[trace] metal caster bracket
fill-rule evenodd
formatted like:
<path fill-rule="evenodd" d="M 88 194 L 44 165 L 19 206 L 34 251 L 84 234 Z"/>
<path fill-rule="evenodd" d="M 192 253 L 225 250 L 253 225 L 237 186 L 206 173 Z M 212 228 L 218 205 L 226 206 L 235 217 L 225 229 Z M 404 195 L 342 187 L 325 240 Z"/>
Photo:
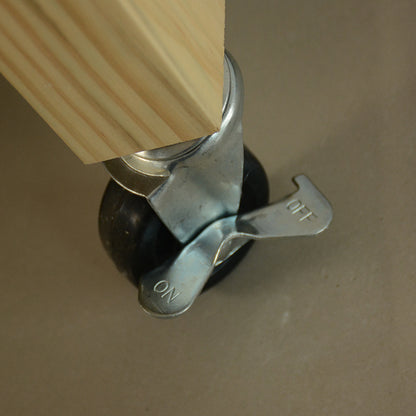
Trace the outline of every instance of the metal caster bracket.
<path fill-rule="evenodd" d="M 187 311 L 203 288 L 215 267 L 228 260 L 249 241 L 263 238 L 316 235 L 326 229 L 332 220 L 332 209 L 329 203 L 306 176 L 302 175 L 293 178 L 299 188 L 297 192 L 281 201 L 238 216 L 242 191 L 244 151 L 242 135 L 243 81 L 237 65 L 230 55 L 226 53 L 224 65 L 223 119 L 220 131 L 209 136 L 189 142 L 150 151 L 142 152 L 105 162 L 105 166 L 114 180 L 129 192 L 145 197 L 159 218 L 182 245 L 182 250 L 172 259 L 139 277 L 139 301 L 145 311 L 156 317 L 174 317 Z"/>

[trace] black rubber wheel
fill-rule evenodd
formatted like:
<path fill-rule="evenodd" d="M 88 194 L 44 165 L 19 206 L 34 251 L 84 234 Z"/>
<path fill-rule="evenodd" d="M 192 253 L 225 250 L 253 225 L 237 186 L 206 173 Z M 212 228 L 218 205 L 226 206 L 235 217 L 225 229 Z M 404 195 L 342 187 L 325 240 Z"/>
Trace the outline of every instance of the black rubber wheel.
<path fill-rule="evenodd" d="M 110 179 L 102 199 L 99 214 L 99 232 L 101 240 L 107 252 L 118 268 L 136 287 L 141 276 L 175 255 L 181 250 L 182 245 L 171 233 L 151 208 L 146 199 L 129 192 Z M 267 177 L 261 164 L 247 148 L 244 148 L 244 170 L 242 195 L 239 213 L 244 213 L 268 204 L 269 190 Z M 242 259 L 247 253 L 254 242 L 250 242 L 237 251 L 234 255 L 215 268 L 210 278 L 206 284 L 204 290 L 214 285 L 227 275 Z"/>

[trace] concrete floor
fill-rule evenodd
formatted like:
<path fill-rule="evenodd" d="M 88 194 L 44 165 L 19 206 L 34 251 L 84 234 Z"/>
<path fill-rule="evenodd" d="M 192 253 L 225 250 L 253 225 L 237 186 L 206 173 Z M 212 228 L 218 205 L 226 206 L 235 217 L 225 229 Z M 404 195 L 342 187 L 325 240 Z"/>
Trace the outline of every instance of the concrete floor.
<path fill-rule="evenodd" d="M 156 320 L 145 315 L 138 307 L 136 290 L 120 276 L 102 249 L 97 230 L 97 211 L 108 177 L 102 166 L 83 166 L 3 78 L 0 82 L 1 177 L 0 198 L 0 413 L 10 415 L 239 415 L 401 415 L 416 414 L 416 152 L 416 25 L 416 3 L 410 0 L 320 1 L 227 0 L 226 47 L 235 55 L 244 75 L 246 90 L 244 125 L 246 143 L 263 163 L 270 177 L 272 200 L 292 192 L 291 176 L 301 172 L 308 174 L 332 202 L 336 214 L 331 228 L 318 237 L 257 242 L 247 257 L 226 280 L 199 298 L 189 313 L 170 321 Z"/>

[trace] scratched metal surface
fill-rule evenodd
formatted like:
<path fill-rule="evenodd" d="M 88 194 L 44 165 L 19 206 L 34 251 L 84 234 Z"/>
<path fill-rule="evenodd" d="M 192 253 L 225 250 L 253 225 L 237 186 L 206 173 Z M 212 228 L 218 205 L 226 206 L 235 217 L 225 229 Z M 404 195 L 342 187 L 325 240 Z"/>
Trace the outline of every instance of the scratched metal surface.
<path fill-rule="evenodd" d="M 118 274 L 101 247 L 97 232 L 97 209 L 108 176 L 100 166 L 84 167 L 3 79 L 0 84 L 1 175 L 0 200 L 0 413 L 11 415 L 164 415 L 379 415 L 413 415 L 416 404 L 416 220 L 416 153 L 415 2 L 402 0 L 288 1 L 228 0 L 226 42 L 242 68 L 246 87 L 244 126 L 246 141 L 269 172 L 273 200 L 293 190 L 289 179 L 296 173 L 308 173 L 334 205 L 335 215 L 331 229 L 314 239 L 260 241 L 227 280 L 199 298 L 190 312 L 175 320 L 166 321 L 149 318 L 138 308 L 136 291 Z"/>

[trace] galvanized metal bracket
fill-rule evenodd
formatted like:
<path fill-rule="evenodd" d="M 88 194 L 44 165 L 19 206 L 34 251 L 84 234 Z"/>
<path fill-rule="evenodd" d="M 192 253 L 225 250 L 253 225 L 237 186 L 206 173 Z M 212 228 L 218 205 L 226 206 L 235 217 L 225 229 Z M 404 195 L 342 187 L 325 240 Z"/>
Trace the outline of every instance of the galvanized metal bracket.
<path fill-rule="evenodd" d="M 139 285 L 139 301 L 146 312 L 159 317 L 172 317 L 181 314 L 190 307 L 206 283 L 215 266 L 226 260 L 250 240 L 271 237 L 282 237 L 318 234 L 327 228 L 332 219 L 332 208 L 326 199 L 305 175 L 300 175 L 294 179 L 299 188 L 297 192 L 279 202 L 240 216 L 236 215 L 240 205 L 243 177 L 244 150 L 242 136 L 243 87 L 241 74 L 236 63 L 230 55 L 226 53 L 224 65 L 223 119 L 220 131 L 209 136 L 176 145 L 150 151 L 141 152 L 105 162 L 105 166 L 114 180 L 128 191 L 145 197 L 160 219 L 184 247 L 177 257 L 142 276 Z"/>
<path fill-rule="evenodd" d="M 145 311 L 153 316 L 166 318 L 178 316 L 189 309 L 203 288 L 220 257 L 227 257 L 252 239 L 301 236 L 310 236 L 318 234 L 325 230 L 332 220 L 332 207 L 325 197 L 305 175 L 299 175 L 293 179 L 299 189 L 293 194 L 278 202 L 242 215 L 235 215 L 220 219 L 208 226 L 186 246 L 182 250 L 175 258 L 161 265 L 143 276 L 139 285 L 139 301 Z"/>

